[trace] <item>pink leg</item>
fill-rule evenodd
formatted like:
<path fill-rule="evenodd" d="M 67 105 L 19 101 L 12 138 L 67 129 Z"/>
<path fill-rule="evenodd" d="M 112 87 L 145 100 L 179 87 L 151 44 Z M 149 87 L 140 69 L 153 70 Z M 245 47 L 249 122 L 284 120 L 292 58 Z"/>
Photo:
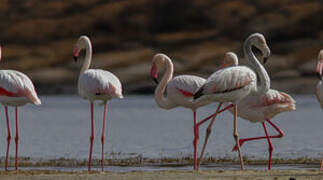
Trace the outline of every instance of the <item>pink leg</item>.
<path fill-rule="evenodd" d="M 271 170 L 271 166 L 272 152 L 274 148 L 273 147 L 272 142 L 271 144 L 271 139 L 269 138 L 265 123 L 266 122 L 262 122 L 263 127 L 266 135 L 269 147 L 269 155 L 268 166 L 268 170 Z"/>
<path fill-rule="evenodd" d="M 322 159 L 320 169 L 321 172 L 323 169 L 323 157 Z"/>
<path fill-rule="evenodd" d="M 8 112 L 8 108 L 9 107 L 5 106 L 5 112 L 7 124 L 7 148 L 6 152 L 5 167 L 6 172 L 8 169 L 8 164 L 9 148 L 10 146 L 11 134 L 9 120 Z"/>
<path fill-rule="evenodd" d="M 193 142 L 194 152 L 193 151 L 194 155 L 194 170 L 197 170 L 197 147 L 199 136 L 198 128 L 197 127 L 196 112 L 197 111 L 193 111 L 194 127 L 194 138 Z"/>
<path fill-rule="evenodd" d="M 265 120 L 280 134 L 272 136 L 267 136 L 270 138 L 282 138 L 284 136 L 284 132 L 277 126 L 270 121 L 271 120 Z M 256 140 L 262 139 L 266 139 L 268 137 L 264 136 L 260 136 L 262 137 L 256 137 L 250 138 L 240 139 L 239 142 L 240 146 L 242 146 L 244 142 Z M 237 144 L 233 147 L 232 151 L 237 151 Z"/>
<path fill-rule="evenodd" d="M 106 120 L 107 108 L 107 102 L 105 102 L 104 107 L 103 123 L 102 128 L 101 142 L 102 146 L 101 162 L 102 171 L 104 171 L 104 148 L 105 132 L 105 124 Z"/>
<path fill-rule="evenodd" d="M 15 153 L 15 169 L 18 170 L 18 150 L 19 134 L 19 130 L 18 121 L 19 123 L 18 116 L 18 107 L 15 107 L 16 124 L 16 131 L 15 142 L 16 146 Z"/>
<path fill-rule="evenodd" d="M 93 102 L 91 102 L 91 130 L 90 143 L 89 158 L 88 167 L 88 171 L 91 171 L 92 155 L 92 153 L 94 138 L 94 127 L 93 112 Z"/>
<path fill-rule="evenodd" d="M 235 140 L 238 145 L 237 147 L 238 149 L 238 153 L 240 160 L 241 170 L 244 170 L 244 164 L 242 154 L 240 147 L 240 144 L 238 144 L 239 140 L 238 129 L 237 124 L 238 126 L 237 121 L 237 115 L 238 111 L 237 113 L 238 109 L 237 111 L 237 106 L 235 103 L 234 108 L 234 125 L 233 136 Z"/>
<path fill-rule="evenodd" d="M 217 108 L 215 115 L 214 114 L 213 118 L 209 124 L 206 130 L 206 133 L 204 142 L 200 156 L 198 163 L 198 165 L 197 169 L 199 169 L 201 163 L 203 158 L 207 143 L 209 136 L 211 133 L 212 126 L 215 120 L 216 116 L 219 112 L 220 108 L 222 105 L 222 103 L 220 103 Z"/>
<path fill-rule="evenodd" d="M 227 110 L 233 107 L 233 104 L 231 104 L 222 109 L 218 112 L 216 112 L 212 114 L 204 119 L 198 122 L 197 125 L 198 127 L 203 124 L 207 121 L 215 116 L 219 113 L 223 113 L 222 112 Z"/>

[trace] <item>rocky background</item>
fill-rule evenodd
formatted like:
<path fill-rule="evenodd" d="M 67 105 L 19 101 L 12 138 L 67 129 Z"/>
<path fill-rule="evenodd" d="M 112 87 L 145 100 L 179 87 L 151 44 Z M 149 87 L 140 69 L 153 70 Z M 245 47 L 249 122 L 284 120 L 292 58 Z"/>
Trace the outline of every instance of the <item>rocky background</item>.
<path fill-rule="evenodd" d="M 266 67 L 272 79 L 272 87 L 291 93 L 313 93 L 316 81 L 315 72 L 316 60 L 319 50 L 323 48 L 323 2 L 311 0 L 247 0 L 241 1 L 197 0 L 53 0 L 0 0 L 0 41 L 3 57 L 1 63 L 1 69 L 15 69 L 26 73 L 34 82 L 40 94 L 76 93 L 77 78 L 82 61 L 75 64 L 72 58 L 72 51 L 74 44 L 80 35 L 88 35 L 92 40 L 94 51 L 92 68 L 100 68 L 108 70 L 116 74 L 121 79 L 125 93 L 152 93 L 154 86 L 149 75 L 151 60 L 154 54 L 161 52 L 165 53 L 173 59 L 175 66 L 175 74 L 193 74 L 206 77 L 216 70 L 217 65 L 222 61 L 224 53 L 228 51 L 235 51 L 243 61 L 242 44 L 246 37 L 254 32 L 260 32 L 264 34 L 272 51 L 272 55 Z"/>

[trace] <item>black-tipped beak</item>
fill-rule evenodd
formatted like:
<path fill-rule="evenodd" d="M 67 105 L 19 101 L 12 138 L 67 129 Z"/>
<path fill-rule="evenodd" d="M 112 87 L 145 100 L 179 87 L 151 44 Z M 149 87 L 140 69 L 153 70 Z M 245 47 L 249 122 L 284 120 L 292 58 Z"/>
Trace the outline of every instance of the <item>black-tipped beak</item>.
<path fill-rule="evenodd" d="M 320 79 L 318 80 L 322 80 L 322 75 L 321 75 L 318 73 L 316 73 L 318 78 Z"/>
<path fill-rule="evenodd" d="M 265 65 L 268 59 L 268 57 L 264 57 L 263 60 L 263 62 Z"/>
<path fill-rule="evenodd" d="M 75 62 L 77 62 L 78 57 L 77 56 L 73 56 Z"/>
<path fill-rule="evenodd" d="M 157 79 L 156 78 L 152 78 L 152 80 L 156 83 L 154 84 L 158 84 L 159 83 Z"/>

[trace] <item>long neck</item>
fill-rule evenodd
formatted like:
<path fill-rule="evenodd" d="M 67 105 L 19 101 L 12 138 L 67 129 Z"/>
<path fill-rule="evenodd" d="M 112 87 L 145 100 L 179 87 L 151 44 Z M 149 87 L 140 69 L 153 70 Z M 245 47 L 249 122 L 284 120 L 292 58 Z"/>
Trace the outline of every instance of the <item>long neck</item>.
<path fill-rule="evenodd" d="M 270 86 L 270 79 L 265 69 L 259 62 L 254 54 L 251 49 L 252 45 L 250 41 L 248 39 L 244 44 L 243 50 L 244 48 L 244 53 L 247 57 L 249 61 L 252 66 L 252 68 L 257 74 L 260 80 L 260 84 L 259 88 L 258 85 L 255 90 L 257 94 L 262 94 L 266 93 L 269 90 Z"/>
<path fill-rule="evenodd" d="M 155 91 L 155 100 L 157 103 L 159 107 L 166 109 L 170 109 L 176 106 L 176 105 L 169 100 L 168 97 L 165 97 L 164 94 L 166 88 L 169 81 L 172 79 L 173 75 L 173 65 L 170 59 L 166 58 L 163 59 L 165 59 L 166 71 L 161 81 L 158 85 Z"/>
<path fill-rule="evenodd" d="M 80 72 L 81 74 L 85 72 L 88 68 L 89 69 L 91 63 L 92 57 L 92 47 L 91 42 L 87 41 L 85 42 L 87 42 L 85 48 L 86 51 L 85 58 L 83 65 Z"/>

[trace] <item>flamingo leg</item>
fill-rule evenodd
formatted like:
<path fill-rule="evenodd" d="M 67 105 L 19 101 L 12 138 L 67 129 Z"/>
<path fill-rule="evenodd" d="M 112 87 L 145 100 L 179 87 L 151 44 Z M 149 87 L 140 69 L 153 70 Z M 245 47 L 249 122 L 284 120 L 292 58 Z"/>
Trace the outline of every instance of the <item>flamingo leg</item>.
<path fill-rule="evenodd" d="M 269 155 L 268 166 L 268 170 L 271 170 L 271 165 L 272 153 L 273 149 L 274 149 L 270 139 L 268 135 L 268 133 L 265 122 L 262 122 L 263 127 L 266 135 L 269 147 Z"/>
<path fill-rule="evenodd" d="M 275 138 L 282 138 L 284 136 L 284 132 L 276 125 L 273 123 L 268 119 L 265 121 L 267 122 L 280 134 L 272 136 L 268 136 L 270 139 Z M 266 136 L 259 136 L 261 137 L 256 137 L 248 138 L 240 139 L 239 141 L 239 145 L 242 146 L 244 142 L 256 140 L 265 139 L 268 137 Z M 237 151 L 237 144 L 233 147 L 232 151 Z"/>
<path fill-rule="evenodd" d="M 9 120 L 8 112 L 8 108 L 9 107 L 5 106 L 5 111 L 7 126 L 7 147 L 6 152 L 5 167 L 6 172 L 8 169 L 8 164 L 9 148 L 10 146 L 11 134 Z"/>
<path fill-rule="evenodd" d="M 197 147 L 199 136 L 199 131 L 197 127 L 196 113 L 195 109 L 193 112 L 194 126 L 194 137 L 193 144 L 194 150 L 193 154 L 194 158 L 194 170 L 197 170 Z"/>
<path fill-rule="evenodd" d="M 106 121 L 107 107 L 107 102 L 104 102 L 104 112 L 103 119 L 102 130 L 101 141 L 102 147 L 101 162 L 102 171 L 104 171 L 104 149 L 105 133 L 105 125 Z"/>
<path fill-rule="evenodd" d="M 323 169 L 323 157 L 322 159 L 320 169 L 321 172 Z"/>
<path fill-rule="evenodd" d="M 18 150 L 19 134 L 19 128 L 18 124 L 19 126 L 18 122 L 19 124 L 18 115 L 18 108 L 16 105 L 15 110 L 16 124 L 16 128 L 15 143 L 16 144 L 15 151 L 15 170 L 18 170 Z"/>
<path fill-rule="evenodd" d="M 241 170 L 244 170 L 244 166 L 243 159 L 240 147 L 239 140 L 237 125 L 237 106 L 235 103 L 234 108 L 234 128 L 233 135 L 235 140 L 238 145 L 238 152 L 240 160 Z"/>
<path fill-rule="evenodd" d="M 220 103 L 217 108 L 216 112 L 208 126 L 206 130 L 206 133 L 204 142 L 200 156 L 198 163 L 197 169 L 199 169 L 201 163 L 203 158 L 206 147 L 208 140 L 209 136 L 211 133 L 212 126 L 216 118 L 216 116 L 219 112 L 220 108 L 222 105 L 222 103 Z"/>
<path fill-rule="evenodd" d="M 91 102 L 91 129 L 90 142 L 89 157 L 88 167 L 88 171 L 91 171 L 92 157 L 93 144 L 94 140 L 94 126 L 93 111 L 93 102 Z"/>
<path fill-rule="evenodd" d="M 198 127 L 203 124 L 207 121 L 215 116 L 219 113 L 223 113 L 222 112 L 227 110 L 233 107 L 233 104 L 231 104 L 222 109 L 218 112 L 216 112 L 212 114 L 204 119 L 199 121 L 197 124 Z"/>

